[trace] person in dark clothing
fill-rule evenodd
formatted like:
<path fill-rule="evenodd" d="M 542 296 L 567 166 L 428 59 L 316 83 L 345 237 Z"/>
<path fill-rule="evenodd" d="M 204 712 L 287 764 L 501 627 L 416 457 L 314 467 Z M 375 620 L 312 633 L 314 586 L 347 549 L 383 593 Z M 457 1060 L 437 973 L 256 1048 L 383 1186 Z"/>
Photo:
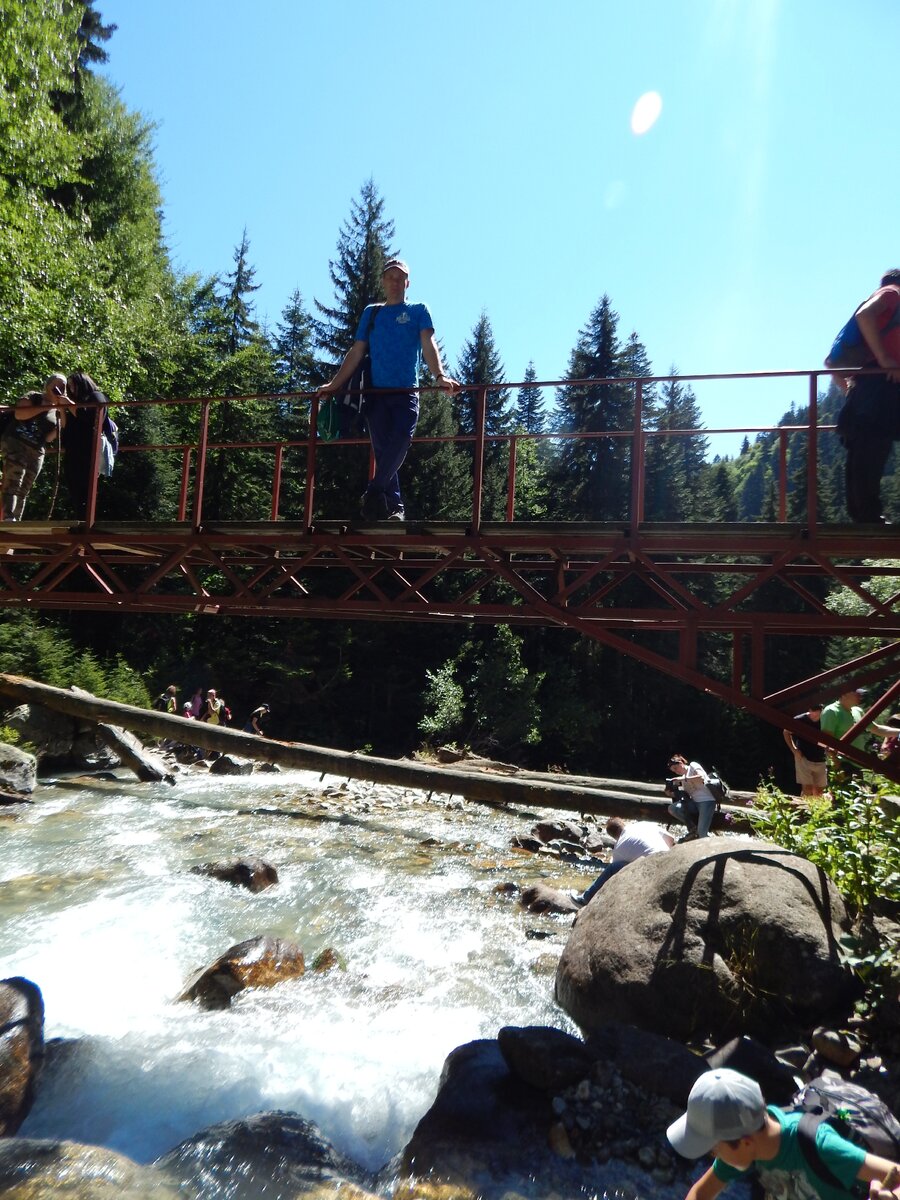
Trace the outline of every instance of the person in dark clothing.
<path fill-rule="evenodd" d="M 801 798 L 822 796 L 826 788 L 827 778 L 826 752 L 824 747 L 802 738 L 797 739 L 790 730 L 783 730 L 784 740 L 794 757 L 796 780 L 800 788 Z M 822 704 L 814 704 L 808 711 L 795 717 L 795 721 L 809 727 L 817 734 L 821 732 L 821 722 Z"/>
<path fill-rule="evenodd" d="M 837 419 L 838 432 L 847 452 L 845 476 L 847 510 L 852 522 L 886 524 L 881 508 L 880 482 L 894 441 L 900 438 L 900 292 L 900 268 L 884 273 L 880 286 L 856 311 L 855 318 L 869 351 L 866 366 L 883 368 L 884 374 L 854 375 L 847 385 L 847 400 Z"/>
<path fill-rule="evenodd" d="M 106 397 L 86 372 L 77 371 L 68 377 L 66 390 L 69 398 L 77 407 L 68 409 L 62 431 L 62 446 L 65 453 L 64 462 L 64 473 L 75 519 L 82 520 L 86 518 L 91 462 L 96 433 L 97 423 L 102 422 L 108 402 Z"/>

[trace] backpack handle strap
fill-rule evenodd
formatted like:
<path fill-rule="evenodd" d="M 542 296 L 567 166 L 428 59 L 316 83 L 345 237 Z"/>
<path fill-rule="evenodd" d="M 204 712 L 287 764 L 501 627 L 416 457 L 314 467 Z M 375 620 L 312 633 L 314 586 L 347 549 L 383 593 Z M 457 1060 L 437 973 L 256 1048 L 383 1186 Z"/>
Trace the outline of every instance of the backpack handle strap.
<path fill-rule="evenodd" d="M 808 1167 L 821 1181 L 838 1190 L 850 1195 L 854 1194 L 831 1170 L 823 1159 L 817 1145 L 817 1133 L 820 1126 L 827 1118 L 823 1113 L 803 1113 L 797 1127 L 797 1141 L 802 1155 Z"/>

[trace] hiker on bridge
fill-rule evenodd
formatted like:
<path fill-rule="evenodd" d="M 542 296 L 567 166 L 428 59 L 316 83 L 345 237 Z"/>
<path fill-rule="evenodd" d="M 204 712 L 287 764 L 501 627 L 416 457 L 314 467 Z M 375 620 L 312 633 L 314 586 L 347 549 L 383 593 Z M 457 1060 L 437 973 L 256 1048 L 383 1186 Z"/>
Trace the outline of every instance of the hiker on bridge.
<path fill-rule="evenodd" d="M 880 483 L 894 440 L 900 439 L 900 269 L 885 272 L 879 288 L 854 312 L 855 319 L 869 352 L 863 365 L 884 368 L 884 374 L 855 375 L 848 381 L 846 402 L 837 419 L 837 431 L 847 450 L 845 477 L 847 509 L 852 522 L 886 524 L 881 509 Z"/>
<path fill-rule="evenodd" d="M 97 386 L 89 375 L 82 371 L 76 371 L 67 378 L 67 393 L 71 404 L 76 405 L 67 414 L 62 433 L 62 445 L 65 452 L 64 461 L 64 473 L 75 520 L 84 520 L 86 515 L 89 486 L 90 469 L 96 432 L 96 421 L 102 421 L 108 405 L 107 397 Z"/>
<path fill-rule="evenodd" d="M 43 466 L 46 446 L 58 437 L 64 406 L 69 403 L 66 393 L 66 377 L 56 372 L 49 377 L 42 392 L 28 392 L 18 400 L 0 440 L 0 453 L 2 457 L 2 482 L 0 488 L 3 521 L 21 521 L 28 495 Z"/>
<path fill-rule="evenodd" d="M 458 382 L 445 374 L 435 336 L 432 317 L 425 303 L 406 304 L 406 293 L 409 283 L 409 268 L 404 261 L 393 257 L 385 263 L 382 275 L 383 304 L 367 306 L 361 317 L 354 342 L 332 380 L 318 389 L 318 397 L 330 395 L 340 390 L 362 364 L 368 351 L 371 361 L 371 387 L 379 390 L 366 393 L 364 410 L 375 460 L 375 473 L 361 501 L 362 515 L 368 520 L 404 521 L 405 511 L 398 482 L 398 472 L 410 447 L 419 416 L 418 382 L 419 362 L 423 358 L 438 387 L 451 392 L 459 390 Z"/>

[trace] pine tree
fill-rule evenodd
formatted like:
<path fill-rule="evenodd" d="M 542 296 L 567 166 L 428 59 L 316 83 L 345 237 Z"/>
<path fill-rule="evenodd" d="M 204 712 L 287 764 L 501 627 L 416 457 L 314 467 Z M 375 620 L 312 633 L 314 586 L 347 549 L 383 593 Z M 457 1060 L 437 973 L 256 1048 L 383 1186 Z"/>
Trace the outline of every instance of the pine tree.
<path fill-rule="evenodd" d="M 584 520 L 610 520 L 623 518 L 627 512 L 631 455 L 628 438 L 567 439 L 561 442 L 551 475 L 559 511 L 555 515 Z M 632 389 L 622 384 L 583 384 L 574 382 L 559 389 L 557 399 L 559 414 L 556 427 L 563 433 L 602 433 L 630 428 L 633 418 Z M 613 310 L 608 296 L 604 295 L 591 314 L 571 354 L 566 378 L 571 380 L 614 379 L 622 375 L 622 356 L 617 334 L 618 314 Z"/>
<path fill-rule="evenodd" d="M 514 420 L 515 428 L 528 433 L 542 433 L 545 426 L 543 389 L 534 386 L 534 382 L 537 378 L 533 361 L 530 361 L 525 372 L 523 386 L 519 388 Z"/>
<path fill-rule="evenodd" d="M 300 289 L 294 289 L 284 310 L 274 338 L 275 368 L 276 377 L 282 391 L 297 392 L 308 390 L 322 381 L 316 370 L 313 343 L 313 320 L 304 306 Z"/>
<path fill-rule="evenodd" d="M 322 318 L 313 321 L 316 342 L 324 357 L 323 378 L 332 372 L 352 344 L 359 321 L 366 306 L 381 300 L 381 278 L 384 262 L 395 254 L 389 247 L 394 235 L 394 223 L 384 216 L 384 203 L 373 180 L 369 179 L 361 188 L 359 200 L 351 201 L 351 216 L 343 225 L 339 233 L 336 258 L 329 261 L 329 271 L 335 294 L 333 306 L 328 306 L 315 299 L 315 305 Z"/>
<path fill-rule="evenodd" d="M 252 295 L 261 287 L 255 283 L 255 268 L 250 265 L 248 258 L 250 244 L 245 226 L 240 244 L 234 251 L 234 270 L 226 276 L 227 289 L 224 295 L 222 307 L 227 323 L 227 353 L 232 356 L 253 342 L 260 332 L 259 324 L 253 317 Z"/>
<path fill-rule="evenodd" d="M 470 434 L 475 432 L 479 386 L 504 379 L 505 371 L 495 344 L 488 315 L 483 311 L 461 353 L 456 377 L 464 387 L 453 400 L 461 433 Z M 486 519 L 499 519 L 505 511 L 509 456 L 509 443 L 505 439 L 513 427 L 509 388 L 487 388 L 485 395 L 485 436 L 504 440 L 485 442 L 482 514 Z"/>
<path fill-rule="evenodd" d="M 666 435 L 664 431 L 696 429 L 700 426 L 700 413 L 693 390 L 675 377 L 661 384 L 655 407 L 650 416 L 650 423 L 659 434 L 649 437 L 645 462 L 647 486 L 645 497 L 645 515 L 648 520 L 691 520 L 700 515 L 705 490 L 707 439 L 699 434 Z M 669 373 L 674 376 L 677 370 L 673 365 Z"/>

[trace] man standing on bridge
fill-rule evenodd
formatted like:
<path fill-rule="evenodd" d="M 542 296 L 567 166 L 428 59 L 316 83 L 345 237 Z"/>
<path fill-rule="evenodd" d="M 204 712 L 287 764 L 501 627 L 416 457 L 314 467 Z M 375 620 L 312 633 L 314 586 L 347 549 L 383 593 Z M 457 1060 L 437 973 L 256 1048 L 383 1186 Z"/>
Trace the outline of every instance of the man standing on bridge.
<path fill-rule="evenodd" d="M 361 317 L 354 342 L 332 380 L 317 391 L 320 397 L 338 392 L 360 365 L 368 350 L 371 360 L 371 387 L 380 390 L 367 393 L 364 410 L 375 459 L 375 473 L 362 499 L 362 515 L 369 520 L 404 521 L 405 511 L 399 487 L 398 473 L 410 446 L 419 415 L 419 402 L 417 393 L 419 361 L 422 357 L 439 387 L 452 393 L 460 388 L 458 382 L 445 374 L 435 337 L 433 321 L 426 304 L 406 304 L 406 291 L 409 285 L 409 268 L 404 261 L 393 257 L 385 263 L 381 277 L 385 304 L 367 306 Z"/>

